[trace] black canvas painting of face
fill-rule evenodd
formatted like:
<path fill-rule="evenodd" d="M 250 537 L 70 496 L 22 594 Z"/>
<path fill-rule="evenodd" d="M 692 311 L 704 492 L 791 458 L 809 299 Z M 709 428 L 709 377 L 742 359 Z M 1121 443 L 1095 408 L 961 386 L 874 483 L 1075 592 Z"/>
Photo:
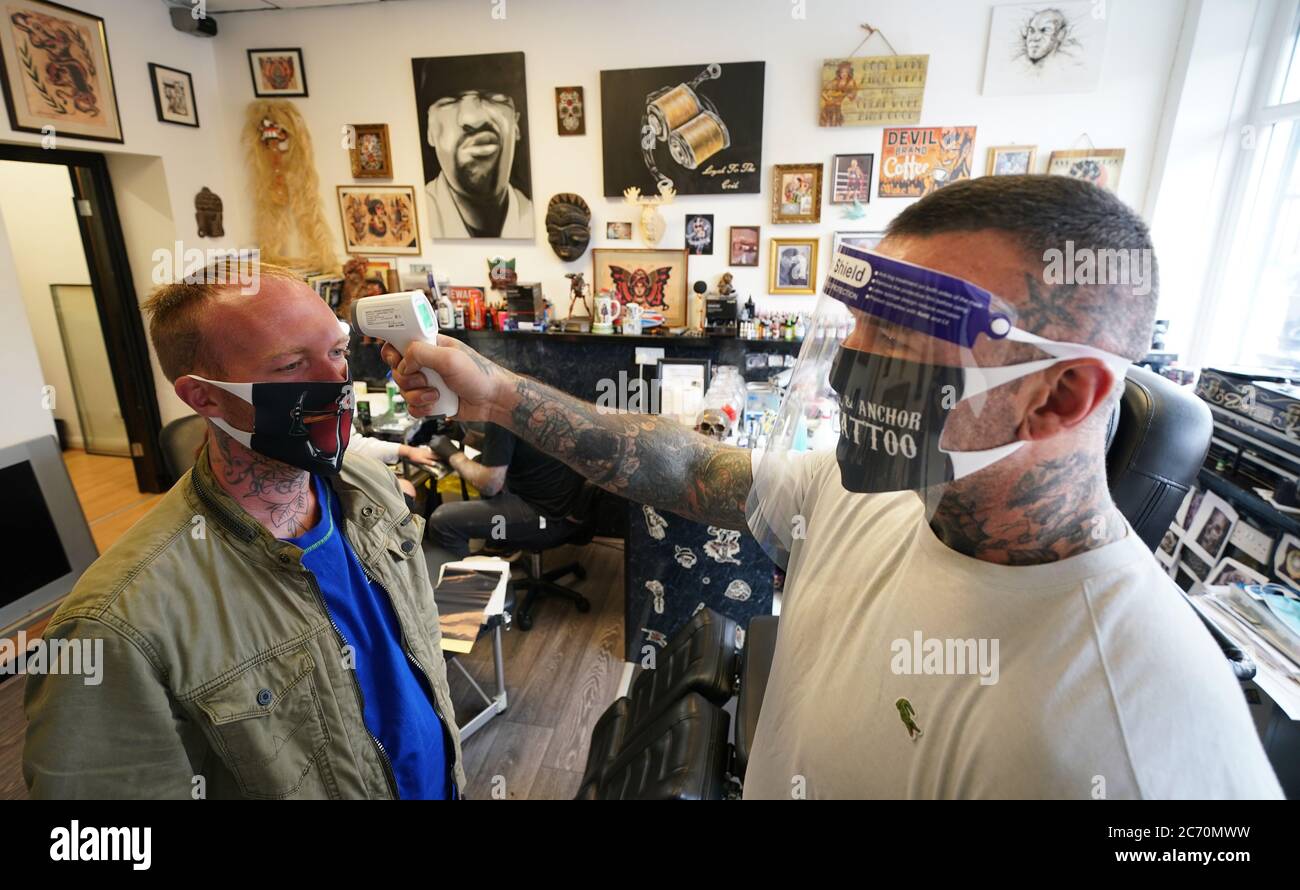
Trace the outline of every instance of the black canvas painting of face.
<path fill-rule="evenodd" d="M 759 193 L 761 186 L 761 141 L 765 62 L 738 62 L 601 71 L 602 145 L 605 196 L 616 197 L 633 185 L 649 196 L 669 186 L 681 194 Z"/>
<path fill-rule="evenodd" d="M 533 239 L 534 231 L 524 58 L 521 52 L 412 59 L 413 72 L 430 229 L 434 238 L 460 239 L 482 237 Z"/>

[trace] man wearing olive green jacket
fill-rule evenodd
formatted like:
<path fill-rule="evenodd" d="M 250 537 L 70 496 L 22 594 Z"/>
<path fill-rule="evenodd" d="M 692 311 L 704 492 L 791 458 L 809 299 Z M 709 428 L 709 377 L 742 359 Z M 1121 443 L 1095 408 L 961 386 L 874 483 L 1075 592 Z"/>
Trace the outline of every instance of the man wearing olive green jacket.
<path fill-rule="evenodd" d="M 424 523 L 408 511 L 391 473 L 377 461 L 355 454 L 343 461 L 354 403 L 347 367 L 347 334 L 316 293 L 292 273 L 262 263 L 256 293 L 231 284 L 185 283 L 161 287 L 148 301 L 151 339 L 178 396 L 209 421 L 209 436 L 193 467 L 152 510 L 87 571 L 46 627 L 46 639 L 103 641 L 102 683 L 56 674 L 29 676 L 25 704 L 29 721 L 23 767 L 30 794 L 38 798 L 320 798 L 455 798 L 465 782 L 433 595 L 420 545 Z M 202 281 L 230 281 L 235 277 L 209 268 Z"/>

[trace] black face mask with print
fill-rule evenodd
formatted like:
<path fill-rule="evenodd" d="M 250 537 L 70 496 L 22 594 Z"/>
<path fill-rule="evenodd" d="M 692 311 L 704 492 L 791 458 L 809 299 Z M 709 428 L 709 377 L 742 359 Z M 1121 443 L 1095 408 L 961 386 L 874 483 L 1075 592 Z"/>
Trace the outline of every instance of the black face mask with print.
<path fill-rule="evenodd" d="M 233 438 L 259 454 L 315 474 L 334 475 L 340 472 L 351 431 L 355 403 L 351 376 L 344 382 L 268 382 L 241 384 L 200 379 L 225 389 L 240 398 L 244 398 L 241 390 L 250 391 L 254 417 L 252 433 L 236 429 L 222 419 L 213 418 L 214 423 Z"/>
<path fill-rule="evenodd" d="M 952 462 L 939 446 L 948 413 L 961 399 L 965 379 L 962 367 L 937 366 L 841 347 L 833 359 L 829 381 L 839 398 L 840 430 L 836 454 L 844 489 L 858 493 L 919 490 L 954 480 Z"/>

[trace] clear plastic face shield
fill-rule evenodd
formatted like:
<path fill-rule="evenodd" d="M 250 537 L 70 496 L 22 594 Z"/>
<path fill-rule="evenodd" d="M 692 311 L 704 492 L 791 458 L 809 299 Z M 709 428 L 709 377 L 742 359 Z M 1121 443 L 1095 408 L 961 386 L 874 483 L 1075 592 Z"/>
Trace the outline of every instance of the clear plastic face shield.
<path fill-rule="evenodd" d="M 1014 306 L 971 282 L 870 251 L 843 245 L 834 257 L 787 393 L 756 469 L 747 507 L 750 528 L 773 560 L 783 566 L 807 523 L 799 513 L 811 461 L 836 461 L 841 486 L 853 493 L 916 491 L 930 518 L 950 484 L 1001 461 L 1025 445 L 1018 435 L 1022 417 L 1009 384 L 1069 358 L 1096 358 L 1110 368 L 1114 386 L 1122 380 L 1129 360 L 1091 346 L 1048 340 L 1020 328 Z M 848 329 L 843 340 L 835 332 Z"/>

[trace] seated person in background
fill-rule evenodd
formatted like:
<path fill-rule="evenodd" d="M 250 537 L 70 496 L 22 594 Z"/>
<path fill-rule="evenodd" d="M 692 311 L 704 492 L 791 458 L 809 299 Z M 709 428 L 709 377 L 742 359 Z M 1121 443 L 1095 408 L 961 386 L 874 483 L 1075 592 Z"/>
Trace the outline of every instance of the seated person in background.
<path fill-rule="evenodd" d="M 540 452 L 499 425 L 490 423 L 466 425 L 483 428 L 483 432 L 471 429 L 466 436 L 467 443 L 482 450 L 477 461 L 466 456 L 446 436 L 434 436 L 429 446 L 483 496 L 480 500 L 445 502 L 429 518 L 426 533 L 431 541 L 461 559 L 468 555 L 470 538 L 479 538 L 521 549 L 543 549 L 560 544 L 572 534 L 582 509 L 584 478 L 564 464 Z"/>
<path fill-rule="evenodd" d="M 436 456 L 428 446 L 415 446 L 399 443 L 389 442 L 374 436 L 367 436 L 360 431 L 354 422 L 354 429 L 346 448 L 347 453 L 364 455 L 390 465 L 400 460 L 405 460 L 420 466 L 431 467 L 436 461 Z M 407 500 L 408 506 L 413 508 L 416 489 L 408 479 L 397 477 L 398 486 Z"/>

